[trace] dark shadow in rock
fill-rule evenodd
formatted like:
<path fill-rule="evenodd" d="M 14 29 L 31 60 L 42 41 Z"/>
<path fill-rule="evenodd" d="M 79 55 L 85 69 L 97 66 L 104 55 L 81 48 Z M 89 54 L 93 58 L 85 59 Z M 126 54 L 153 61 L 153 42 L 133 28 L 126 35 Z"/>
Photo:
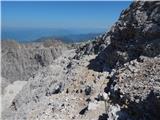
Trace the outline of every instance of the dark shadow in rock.
<path fill-rule="evenodd" d="M 91 86 L 86 86 L 85 90 L 83 91 L 85 91 L 85 95 L 90 95 L 92 91 L 92 90 Z"/>
<path fill-rule="evenodd" d="M 42 59 L 42 56 L 38 54 L 35 54 L 35 58 L 37 62 L 39 62 L 42 67 L 46 66 L 45 65 Z"/>
<path fill-rule="evenodd" d="M 151 91 L 145 100 L 141 101 L 138 103 L 134 102 L 130 102 L 127 104 L 128 108 L 122 108 L 120 112 L 124 112 L 127 113 L 130 118 L 136 120 L 160 120 L 160 93 L 158 93 Z M 119 102 L 124 102 L 122 99 L 124 98 L 120 99 L 119 98 Z M 114 98 L 112 102 L 114 102 L 115 104 Z M 122 103 L 124 104 L 126 103 Z M 119 119 L 121 119 L 120 117 Z"/>
<path fill-rule="evenodd" d="M 109 82 L 108 82 L 106 87 L 104 89 L 105 94 L 106 93 L 110 92 L 111 85 L 113 84 L 114 80 L 113 78 L 115 77 L 111 77 L 109 80 Z M 114 75 L 113 74 L 113 76 L 114 76 Z"/>
<path fill-rule="evenodd" d="M 160 111 L 160 93 L 156 93 L 152 91 L 151 91 L 149 95 L 148 95 L 146 99 L 138 103 L 132 103 L 132 102 L 127 106 L 129 106 L 128 110 L 131 110 L 131 114 L 130 112 L 131 115 L 135 115 L 135 118 L 138 119 L 156 120 L 160 120 L 160 113 L 159 115 Z"/>
<path fill-rule="evenodd" d="M 87 65 L 88 68 L 98 72 L 103 72 L 105 68 L 105 72 L 106 71 L 110 72 L 113 66 L 111 65 L 113 64 L 109 64 L 105 66 L 106 61 L 107 57 L 106 59 L 106 54 L 109 54 L 107 53 L 113 51 L 110 45 L 106 48 L 106 49 L 99 53 L 97 57 L 94 59 L 90 60 L 90 62 L 88 66 Z M 113 60 L 112 62 L 114 62 Z"/>
<path fill-rule="evenodd" d="M 97 61 L 97 59 L 92 59 L 91 61 L 90 59 L 90 64 L 87 66 L 88 68 L 98 72 L 103 72 L 102 68 L 103 62 L 101 65 L 100 62 Z"/>
<path fill-rule="evenodd" d="M 108 119 L 108 115 L 104 113 L 103 114 L 99 116 L 98 120 L 107 120 Z"/>
<path fill-rule="evenodd" d="M 160 120 L 160 93 L 158 93 L 151 91 L 145 100 L 139 102 L 139 103 L 134 102 L 130 102 L 126 105 L 129 107 L 125 108 L 121 108 L 121 110 L 116 113 L 116 114 L 118 118 L 118 120 L 129 120 L 127 119 L 134 120 Z M 107 114 L 103 113 L 103 114 L 99 116 L 98 120 L 107 120 L 109 116 Z M 117 103 L 119 104 L 121 102 L 125 102 L 121 99 L 119 99 L 119 102 L 115 101 L 114 100 L 116 99 L 111 99 L 113 100 L 112 102 L 113 104 Z M 121 104 L 123 105 L 126 103 Z"/>
<path fill-rule="evenodd" d="M 88 107 L 86 107 L 79 112 L 80 115 L 84 115 L 88 109 Z"/>
<path fill-rule="evenodd" d="M 106 49 L 99 53 L 97 57 L 94 59 L 90 60 L 90 62 L 88 66 L 87 67 L 95 71 L 101 72 L 106 71 L 110 72 L 112 68 L 116 69 L 119 67 L 123 66 L 125 63 L 135 59 L 139 59 L 140 56 L 153 57 L 160 55 L 160 39 L 156 39 L 152 40 L 139 40 L 139 42 L 132 41 L 134 42 L 130 43 L 129 42 L 129 41 L 120 45 L 120 42 L 116 47 L 115 43 L 110 43 L 112 44 L 108 45 Z M 144 42 L 141 42 L 142 41 Z"/>

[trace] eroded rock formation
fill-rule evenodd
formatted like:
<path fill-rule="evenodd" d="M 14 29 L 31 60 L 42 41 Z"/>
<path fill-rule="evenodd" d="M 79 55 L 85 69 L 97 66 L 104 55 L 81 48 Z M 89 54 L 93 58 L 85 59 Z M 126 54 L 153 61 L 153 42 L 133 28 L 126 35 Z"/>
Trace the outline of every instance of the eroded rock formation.
<path fill-rule="evenodd" d="M 66 49 L 64 44 L 62 42 L 58 41 L 47 41 L 36 43 L 31 43 L 21 44 L 14 41 L 3 41 L 1 42 L 2 50 L 1 49 L 2 57 L 2 77 L 3 77 L 9 80 L 11 83 L 17 80 L 24 80 L 24 81 L 29 79 L 29 77 L 34 76 L 34 75 L 38 69 L 41 69 L 46 66 L 50 65 L 53 61 L 55 59 L 61 55 L 63 51 L 64 50 Z"/>

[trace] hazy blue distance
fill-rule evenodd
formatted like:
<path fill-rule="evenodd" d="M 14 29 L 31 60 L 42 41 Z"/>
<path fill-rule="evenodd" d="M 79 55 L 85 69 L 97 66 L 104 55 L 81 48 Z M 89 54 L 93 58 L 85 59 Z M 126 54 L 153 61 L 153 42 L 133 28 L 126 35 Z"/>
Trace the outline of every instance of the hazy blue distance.
<path fill-rule="evenodd" d="M 43 36 L 66 35 L 72 34 L 91 33 L 96 33 L 103 32 L 113 24 L 118 18 L 122 10 L 128 7 L 131 2 L 132 1 L 96 1 L 92 2 L 82 1 L 70 1 L 66 2 L 58 1 L 60 2 L 54 1 L 36 1 L 38 2 L 30 1 L 7 1 L 2 3 L 2 38 L 4 39 L 8 38 L 11 39 L 15 39 L 24 41 L 36 39 Z"/>

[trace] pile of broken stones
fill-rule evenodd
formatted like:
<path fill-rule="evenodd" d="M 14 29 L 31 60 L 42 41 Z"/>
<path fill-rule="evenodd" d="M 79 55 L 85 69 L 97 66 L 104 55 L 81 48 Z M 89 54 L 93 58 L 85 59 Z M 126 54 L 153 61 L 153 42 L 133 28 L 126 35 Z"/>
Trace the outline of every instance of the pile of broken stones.
<path fill-rule="evenodd" d="M 120 119 L 122 120 L 127 119 L 140 120 L 138 119 L 147 120 L 156 120 L 160 119 L 159 113 L 160 107 L 160 61 L 159 63 L 160 57 L 160 1 L 136 1 L 131 4 L 129 8 L 123 11 L 120 16 L 118 21 L 113 25 L 110 31 L 102 35 L 95 41 L 88 43 L 92 45 L 87 45 L 81 48 L 84 54 L 77 54 L 78 58 L 86 54 L 95 54 L 99 53 L 97 57 L 91 61 L 91 62 L 88 66 L 89 68 L 99 72 L 109 71 L 110 77 L 108 84 L 104 90 L 107 94 L 112 105 L 114 105 L 113 109 L 119 111 L 114 113 L 110 114 L 111 110 L 107 113 L 108 117 L 105 116 L 105 119 Z M 100 49 L 102 45 L 105 48 Z M 85 52 L 89 49 L 90 51 Z"/>

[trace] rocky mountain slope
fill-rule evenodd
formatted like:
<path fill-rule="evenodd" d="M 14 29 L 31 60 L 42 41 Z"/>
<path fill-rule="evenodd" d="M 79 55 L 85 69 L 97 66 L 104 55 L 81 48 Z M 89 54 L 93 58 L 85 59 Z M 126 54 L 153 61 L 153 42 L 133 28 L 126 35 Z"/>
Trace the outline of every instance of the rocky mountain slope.
<path fill-rule="evenodd" d="M 121 106 L 121 114 L 117 117 L 120 119 L 127 119 L 128 117 L 131 119 L 143 119 L 152 120 L 150 119 L 159 120 L 160 116 L 158 115 L 160 106 L 160 77 L 159 68 L 160 40 L 160 2 L 155 1 L 142 2 L 138 1 L 132 3 L 129 8 L 123 11 L 120 16 L 118 21 L 114 24 L 109 32 L 104 34 L 98 38 L 98 40 L 90 43 L 78 50 L 82 51 L 81 54 L 77 54 L 76 58 L 82 57 L 84 54 L 88 54 L 99 53 L 97 57 L 91 61 L 90 65 L 88 65 L 89 68 L 94 70 L 103 72 L 106 71 L 110 72 L 114 70 L 114 75 L 110 79 L 105 90 L 104 91 L 109 94 L 112 104 L 116 104 Z"/>
<path fill-rule="evenodd" d="M 149 1 L 135 1 L 127 9 L 122 12 L 118 21 L 113 26 L 109 32 L 96 38 L 98 39 L 87 43 L 76 50 L 67 50 L 51 64 L 38 70 L 37 74 L 29 78 L 28 82 L 24 84 L 22 88 L 11 101 L 1 101 L 9 106 L 3 109 L 2 115 L 3 119 L 10 120 L 53 120 L 96 120 L 159 120 L 160 106 L 160 50 L 160 38 L 159 34 L 160 28 L 160 2 L 156 1 L 153 2 Z M 7 91 L 10 88 L 6 88 Z"/>
<path fill-rule="evenodd" d="M 21 80 L 24 81 L 29 79 L 29 77 L 34 76 L 38 69 L 42 69 L 43 67 L 47 66 L 53 62 L 53 60 L 60 56 L 62 53 L 66 48 L 64 44 L 62 42 L 54 40 L 55 41 L 48 41 L 36 43 L 21 44 L 14 41 L 3 41 L 1 42 L 2 50 L 1 49 L 2 57 L 2 77 L 3 77 L 9 81 L 11 83 L 12 83 L 17 80 Z M 3 84 L 6 86 L 4 82 L 6 81 L 2 81 L 2 85 Z"/>
<path fill-rule="evenodd" d="M 76 56 L 79 57 L 84 54 L 87 54 L 100 53 L 95 61 L 96 63 L 97 61 L 97 66 L 99 71 L 103 71 L 103 66 L 108 66 L 109 68 L 113 68 L 119 65 L 119 66 L 124 64 L 124 63 L 137 58 L 141 55 L 152 57 L 158 55 L 160 50 L 159 46 L 160 46 L 159 40 L 160 36 L 160 17 L 159 13 L 160 11 L 160 7 L 159 2 L 153 1 L 155 2 L 133 2 L 130 6 L 130 7 L 125 10 L 123 10 L 118 20 L 112 27 L 110 31 L 100 36 L 94 41 L 88 44 L 77 51 L 79 55 L 80 56 Z"/>
<path fill-rule="evenodd" d="M 75 50 L 70 50 L 63 53 L 64 54 L 54 61 L 51 65 L 40 70 L 36 76 L 32 78 L 30 78 L 28 82 L 14 99 L 11 104 L 10 107 L 5 110 L 3 114 L 7 119 L 19 119 L 17 120 L 26 119 L 34 119 L 32 120 L 39 119 L 64 119 L 68 120 L 73 119 L 90 119 L 96 117 L 91 114 L 93 110 L 97 117 L 104 112 L 104 101 L 98 103 L 93 99 L 100 93 L 101 88 L 104 88 L 104 80 L 106 79 L 106 75 L 96 72 L 92 70 L 89 70 L 85 67 L 89 64 L 88 59 L 94 58 L 91 56 L 87 56 L 80 61 L 78 60 L 72 59 L 75 54 Z M 92 109 L 92 104 L 94 106 L 101 107 L 97 105 L 101 105 L 102 108 L 101 111 L 97 111 L 94 107 Z M 84 115 L 87 110 L 90 101 L 92 101 L 89 110 L 88 116 Z"/>

